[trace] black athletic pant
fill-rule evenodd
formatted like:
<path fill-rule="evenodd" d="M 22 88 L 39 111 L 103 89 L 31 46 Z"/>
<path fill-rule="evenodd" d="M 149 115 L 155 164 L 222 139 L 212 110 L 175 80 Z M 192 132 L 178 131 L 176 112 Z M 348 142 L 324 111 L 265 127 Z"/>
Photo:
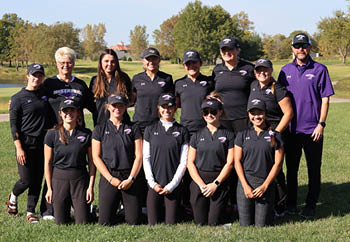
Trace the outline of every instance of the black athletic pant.
<path fill-rule="evenodd" d="M 287 208 L 296 208 L 297 206 L 298 175 L 300 160 L 302 153 L 303 148 L 307 164 L 308 174 L 308 192 L 306 200 L 306 206 L 310 208 L 315 208 L 319 197 L 321 182 L 321 164 L 323 144 L 323 137 L 319 142 L 314 142 L 310 134 L 288 134 L 286 143 L 285 147 L 286 153 L 287 179 L 287 188 L 288 192 L 287 199 Z"/>
<path fill-rule="evenodd" d="M 40 194 L 41 187 L 44 170 L 44 162 L 43 145 L 39 145 L 33 146 L 22 144 L 22 146 L 26 154 L 26 164 L 22 165 L 17 162 L 19 177 L 20 175 L 20 179 L 16 182 L 12 191 L 15 196 L 19 196 L 21 194 L 27 189 L 28 189 L 27 211 L 34 213 Z"/>
<path fill-rule="evenodd" d="M 273 220 L 273 212 L 275 189 L 275 185 L 273 182 L 262 196 L 263 197 L 251 199 L 246 198 L 242 185 L 240 181 L 238 181 L 237 188 L 237 201 L 239 217 L 239 222 L 241 226 L 245 226 L 254 225 L 260 227 L 271 225 Z M 248 183 L 252 188 L 253 190 L 259 186 L 262 185 L 265 179 L 257 177 L 252 176 L 245 174 Z"/>
<path fill-rule="evenodd" d="M 74 213 L 75 223 L 78 224 L 87 223 L 89 216 L 89 206 L 86 201 L 86 193 L 89 183 L 89 176 L 86 170 L 72 169 L 59 169 L 54 167 L 52 174 L 52 186 L 53 194 L 52 201 L 54 210 L 55 222 L 57 224 L 64 224 L 69 222 L 71 205 L 73 205 L 74 209 Z"/>
<path fill-rule="evenodd" d="M 212 197 L 207 197 L 203 196 L 200 189 L 196 183 L 193 180 L 190 186 L 191 195 L 190 200 L 192 207 L 194 218 L 195 224 L 206 225 L 217 225 L 221 223 L 220 218 L 222 217 L 222 213 L 227 203 L 229 193 L 229 189 L 228 182 L 224 181 L 217 189 Z M 199 171 L 200 176 L 206 184 L 213 182 L 216 179 L 220 172 L 209 172 Z"/>
<path fill-rule="evenodd" d="M 176 215 L 177 215 L 178 207 L 180 203 L 181 195 L 181 188 L 177 187 L 173 192 L 167 195 L 160 195 L 151 188 L 148 189 L 147 200 L 147 205 L 148 225 L 154 225 L 160 222 L 160 214 L 162 213 L 161 209 L 162 209 L 164 204 L 165 210 L 165 224 L 175 224 L 177 220 Z"/>
<path fill-rule="evenodd" d="M 137 177 L 129 190 L 120 190 L 112 185 L 101 175 L 99 186 L 99 218 L 98 222 L 102 225 L 112 225 L 116 215 L 117 210 L 122 199 L 124 205 L 125 213 L 125 220 L 127 224 L 134 225 L 140 223 L 141 208 L 139 199 L 140 181 Z M 126 170 L 124 171 L 112 171 L 111 173 L 113 177 L 116 177 L 121 180 L 124 180 L 128 178 L 131 170 Z"/>

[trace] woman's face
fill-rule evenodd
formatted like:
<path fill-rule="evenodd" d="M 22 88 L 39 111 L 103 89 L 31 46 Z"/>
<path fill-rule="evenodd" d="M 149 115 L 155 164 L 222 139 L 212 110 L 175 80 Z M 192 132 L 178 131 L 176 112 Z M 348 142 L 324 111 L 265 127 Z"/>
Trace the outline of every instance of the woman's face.
<path fill-rule="evenodd" d="M 77 122 L 78 116 L 79 116 L 79 112 L 78 109 L 72 108 L 66 108 L 61 111 L 59 111 L 60 116 L 62 119 L 63 123 L 70 124 Z"/>
<path fill-rule="evenodd" d="M 238 55 L 240 51 L 240 49 L 231 49 L 227 47 L 224 47 L 220 49 L 220 53 L 222 58 L 225 62 L 230 62 L 238 60 Z"/>
<path fill-rule="evenodd" d="M 250 122 L 256 127 L 261 127 L 265 125 L 265 112 L 259 109 L 253 109 L 248 112 Z"/>
<path fill-rule="evenodd" d="M 160 58 L 156 56 L 149 56 L 149 57 L 142 59 L 143 65 L 145 70 L 148 71 L 153 72 L 157 72 L 159 69 Z"/>
<path fill-rule="evenodd" d="M 189 61 L 185 63 L 184 66 L 185 69 L 188 74 L 188 75 L 192 76 L 196 76 L 199 75 L 200 71 L 201 63 L 200 61 Z"/>
<path fill-rule="evenodd" d="M 117 62 L 113 55 L 107 54 L 103 56 L 101 60 L 101 64 L 103 71 L 107 74 L 113 74 L 113 73 L 115 70 Z"/>
<path fill-rule="evenodd" d="M 111 117 L 118 119 L 121 119 L 123 117 L 124 113 L 126 110 L 126 105 L 125 105 L 121 103 L 116 103 L 114 104 L 108 104 L 107 109 L 109 110 Z"/>
<path fill-rule="evenodd" d="M 222 112 L 222 110 L 217 110 L 209 108 L 206 108 L 202 110 L 203 117 L 207 124 L 214 124 L 214 123 L 219 121 L 219 118 Z"/>
<path fill-rule="evenodd" d="M 261 66 L 261 67 L 256 68 L 254 71 L 256 78 L 259 82 L 264 83 L 268 83 L 270 82 L 273 70 L 272 68 L 264 67 Z"/>
<path fill-rule="evenodd" d="M 165 121 L 173 121 L 175 112 L 176 111 L 176 107 L 174 106 L 169 106 L 166 104 L 165 104 L 161 106 L 158 106 L 158 109 L 161 119 Z"/>
<path fill-rule="evenodd" d="M 64 56 L 62 57 L 63 56 L 59 57 L 57 62 L 56 64 L 60 75 L 71 75 L 74 67 L 74 62 L 69 58 Z"/>
<path fill-rule="evenodd" d="M 27 74 L 27 89 L 32 90 L 37 90 L 42 84 L 45 77 L 41 72 L 36 72 L 33 74 Z"/>

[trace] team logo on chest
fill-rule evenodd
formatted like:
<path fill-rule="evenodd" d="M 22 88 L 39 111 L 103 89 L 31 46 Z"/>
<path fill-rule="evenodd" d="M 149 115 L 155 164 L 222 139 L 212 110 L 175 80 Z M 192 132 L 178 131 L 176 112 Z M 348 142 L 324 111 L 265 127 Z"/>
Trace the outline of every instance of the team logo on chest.
<path fill-rule="evenodd" d="M 265 92 L 267 96 L 269 94 L 273 92 L 272 91 L 271 89 L 266 89 Z"/>
<path fill-rule="evenodd" d="M 177 131 L 173 131 L 175 132 L 172 132 L 172 134 L 174 137 L 178 137 L 180 134 L 181 133 Z"/>
<path fill-rule="evenodd" d="M 291 75 L 287 75 L 286 78 L 289 79 L 293 77 Z"/>
<path fill-rule="evenodd" d="M 307 74 L 305 75 L 308 80 L 310 80 L 314 78 L 316 76 L 312 74 Z"/>
<path fill-rule="evenodd" d="M 143 82 L 139 84 L 142 86 L 144 86 L 146 84 Z"/>
<path fill-rule="evenodd" d="M 128 135 L 129 134 L 131 133 L 131 129 L 127 128 L 129 129 L 125 129 L 124 132 L 124 133 Z"/>
<path fill-rule="evenodd" d="M 31 103 L 33 101 L 30 99 L 26 101 L 28 102 L 26 103 Z"/>
<path fill-rule="evenodd" d="M 42 96 L 41 99 L 43 100 L 47 100 L 47 96 Z"/>
<path fill-rule="evenodd" d="M 187 87 L 187 84 L 184 84 L 183 86 L 184 88 Z"/>
<path fill-rule="evenodd" d="M 82 144 L 86 139 L 86 137 L 84 136 L 78 136 L 77 138 Z"/>
<path fill-rule="evenodd" d="M 241 73 L 241 76 L 245 76 L 247 73 L 247 71 L 243 70 L 238 71 Z"/>
<path fill-rule="evenodd" d="M 223 143 L 228 139 L 225 137 L 218 137 L 218 140 L 222 143 Z"/>
<path fill-rule="evenodd" d="M 200 85 L 204 87 L 205 86 L 207 85 L 207 81 L 202 81 L 201 80 Z"/>
<path fill-rule="evenodd" d="M 271 136 L 265 136 L 264 138 L 267 142 L 271 142 Z"/>
<path fill-rule="evenodd" d="M 165 82 L 163 81 L 159 81 L 158 84 L 162 87 L 166 86 L 165 85 Z"/>

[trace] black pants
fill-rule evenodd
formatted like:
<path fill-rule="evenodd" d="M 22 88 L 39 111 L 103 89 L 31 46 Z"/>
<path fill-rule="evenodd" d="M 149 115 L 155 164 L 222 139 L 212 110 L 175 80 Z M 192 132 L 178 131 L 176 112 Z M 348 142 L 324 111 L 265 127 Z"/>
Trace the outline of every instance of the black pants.
<path fill-rule="evenodd" d="M 272 183 L 262 197 L 258 198 L 250 199 L 246 198 L 243 188 L 240 181 L 239 181 L 237 185 L 237 201 L 240 225 L 243 226 L 255 225 L 260 227 L 272 224 L 273 218 L 274 195 L 275 193 L 275 185 L 276 184 Z M 263 184 L 265 179 L 252 176 L 246 174 L 245 176 L 249 185 L 254 189 Z"/>
<path fill-rule="evenodd" d="M 161 209 L 165 206 L 165 224 L 175 224 L 177 220 L 177 216 L 178 209 L 180 202 L 181 191 L 181 187 L 177 187 L 173 192 L 167 195 L 160 195 L 153 190 L 152 188 L 148 188 L 147 199 L 147 205 L 148 225 L 154 225 L 160 222 L 160 214 L 162 213 Z"/>
<path fill-rule="evenodd" d="M 74 209 L 74 213 L 75 223 L 78 224 L 87 223 L 89 218 L 89 206 L 86 201 L 86 194 L 89 183 L 89 178 L 88 174 L 86 170 L 70 169 L 65 170 L 56 168 L 54 166 L 52 176 L 52 186 L 53 194 L 52 201 L 54 210 L 55 222 L 57 224 L 64 224 L 69 222 L 71 205 L 73 205 Z"/>
<path fill-rule="evenodd" d="M 233 131 L 236 136 L 238 132 L 241 131 L 245 130 L 249 128 L 249 122 L 248 118 L 241 118 L 243 119 L 231 120 L 220 120 L 220 124 L 226 129 Z"/>
<path fill-rule="evenodd" d="M 190 200 L 192 207 L 194 218 L 195 224 L 206 225 L 217 225 L 221 222 L 220 219 L 222 217 L 222 213 L 224 209 L 227 204 L 229 187 L 227 181 L 225 181 L 218 187 L 213 196 L 209 197 L 203 196 L 200 189 L 196 183 L 193 180 L 190 186 L 191 195 Z M 216 179 L 220 172 L 209 172 L 199 171 L 199 174 L 205 183 L 207 184 L 212 182 Z"/>
<path fill-rule="evenodd" d="M 27 188 L 28 190 L 27 211 L 34 213 L 40 194 L 41 187 L 44 170 L 44 162 L 43 145 L 34 145 L 34 146 L 22 144 L 22 146 L 26 154 L 26 165 L 21 165 L 17 161 L 18 171 L 20 178 L 15 184 L 12 191 L 15 196 L 20 196 L 18 195 L 22 194 Z"/>
<path fill-rule="evenodd" d="M 321 164 L 323 144 L 323 138 L 317 142 L 314 142 L 310 134 L 288 134 L 286 143 L 285 147 L 286 153 L 287 179 L 287 188 L 288 192 L 287 199 L 287 208 L 296 208 L 297 206 L 298 175 L 300 160 L 302 153 L 302 149 L 304 149 L 305 156 L 307 164 L 308 174 L 308 191 L 306 201 L 306 206 L 311 208 L 315 208 L 319 197 L 321 181 Z"/>
<path fill-rule="evenodd" d="M 139 195 L 140 181 L 137 177 L 129 190 L 124 191 L 118 189 L 112 185 L 101 175 L 99 186 L 99 218 L 98 222 L 102 225 L 112 225 L 116 215 L 117 210 L 121 201 L 123 201 L 125 212 L 125 220 L 127 224 L 134 225 L 140 223 L 140 219 L 141 209 Z M 111 174 L 121 180 L 127 179 L 130 173 L 130 170 L 126 171 L 112 171 Z"/>

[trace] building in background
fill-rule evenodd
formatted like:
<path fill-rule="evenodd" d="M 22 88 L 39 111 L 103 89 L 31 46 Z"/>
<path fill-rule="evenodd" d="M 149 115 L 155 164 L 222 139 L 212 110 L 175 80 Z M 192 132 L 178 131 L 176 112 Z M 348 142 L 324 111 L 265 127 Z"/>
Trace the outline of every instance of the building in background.
<path fill-rule="evenodd" d="M 130 51 L 130 46 L 128 45 L 124 45 L 124 42 L 122 41 L 120 41 L 120 43 L 116 45 L 110 47 L 108 48 L 112 49 L 117 53 L 119 60 L 126 60 L 130 58 L 131 58 Z"/>

